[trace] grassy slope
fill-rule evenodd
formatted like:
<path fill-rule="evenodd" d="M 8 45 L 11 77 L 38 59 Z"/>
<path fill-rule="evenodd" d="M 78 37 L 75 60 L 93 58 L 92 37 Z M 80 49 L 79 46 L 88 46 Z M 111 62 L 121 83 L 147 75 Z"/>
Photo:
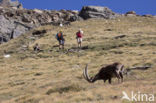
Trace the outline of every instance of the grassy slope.
<path fill-rule="evenodd" d="M 72 26 L 60 28 L 61 27 L 45 26 L 37 29 L 47 29 L 48 33 L 42 37 L 34 40 L 31 33 L 32 31 L 17 39 L 12 40 L 6 44 L 0 45 L 0 102 L 5 103 L 15 103 L 13 102 L 22 103 L 89 103 L 103 103 L 105 102 L 110 103 L 114 102 L 115 103 L 129 103 L 126 101 L 121 101 L 122 91 L 125 91 L 130 94 L 132 90 L 133 91 L 140 91 L 143 93 L 154 93 L 156 97 L 156 65 L 155 67 L 156 59 L 156 19 L 152 18 L 144 18 L 136 17 L 130 18 L 121 18 L 114 20 L 102 20 L 104 19 L 94 20 L 95 19 L 84 21 L 76 22 L 72 23 Z M 88 82 L 83 79 L 82 72 L 85 64 L 89 63 L 89 74 L 93 75 L 99 70 L 101 66 L 112 63 L 117 61 L 123 63 L 127 69 L 127 67 L 146 65 L 154 65 L 151 69 L 144 71 L 140 71 L 138 70 L 132 71 L 130 75 L 125 77 L 125 82 L 121 84 L 117 84 L 117 79 L 114 79 L 112 86 L 107 83 L 104 84 L 103 81 L 99 81 L 93 84 L 89 84 Z M 75 32 L 81 27 L 84 31 L 84 37 L 83 46 L 89 46 L 89 49 L 78 52 L 72 52 L 66 53 L 67 49 L 73 48 L 77 46 L 75 38 Z M 55 38 L 55 34 L 60 30 L 62 30 L 66 36 L 65 35 L 66 43 L 66 50 L 64 51 L 58 51 L 56 39 Z M 37 54 L 31 50 L 35 43 L 39 43 L 44 51 Z M 11 54 L 11 58 L 3 58 L 3 54 L 4 50 Z M 123 34 L 127 37 L 120 39 L 114 39 L 114 37 Z M 28 50 L 23 50 L 22 45 L 29 45 Z"/>

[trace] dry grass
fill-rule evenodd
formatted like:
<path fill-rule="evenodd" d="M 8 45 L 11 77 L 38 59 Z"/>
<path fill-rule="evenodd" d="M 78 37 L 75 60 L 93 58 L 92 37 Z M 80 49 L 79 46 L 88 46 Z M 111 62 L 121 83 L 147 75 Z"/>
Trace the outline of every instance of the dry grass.
<path fill-rule="evenodd" d="M 52 26 L 46 26 L 38 28 L 38 30 L 45 29 L 49 32 L 42 37 L 38 38 L 34 38 L 31 33 L 32 31 L 20 37 L 0 46 L 0 103 L 105 103 L 103 102 L 112 103 L 131 103 L 126 101 L 121 101 L 122 91 L 126 91 L 128 94 L 132 91 L 140 91 L 143 93 L 154 93 L 156 96 L 156 65 L 156 19 L 152 18 L 134 17 L 132 18 L 120 18 L 113 20 L 105 20 L 101 19 L 97 20 L 91 19 L 91 20 L 75 22 L 70 26 L 61 28 Z M 82 71 L 86 64 L 89 63 L 89 74 L 93 75 L 99 70 L 101 66 L 112 63 L 117 61 L 123 63 L 127 69 L 127 67 L 146 65 L 152 65 L 153 67 L 145 71 L 141 71 L 137 70 L 131 72 L 129 76 L 125 76 L 125 82 L 121 84 L 118 84 L 116 79 L 113 80 L 113 84 L 111 85 L 107 83 L 104 84 L 103 81 L 99 81 L 93 84 L 90 84 L 86 81 L 84 79 L 82 75 Z M 67 52 L 67 50 L 73 48 L 77 47 L 75 36 L 75 32 L 80 28 L 82 28 L 84 32 L 84 37 L 83 46 L 88 46 L 88 49 L 77 52 Z M 54 46 L 58 44 L 55 38 L 55 34 L 60 30 L 62 30 L 66 36 L 65 35 L 66 43 L 66 49 L 63 51 L 58 51 L 58 48 Z M 33 52 L 32 48 L 35 43 L 39 43 L 44 51 L 37 53 Z M 4 49 L 12 56 L 9 58 L 4 58 L 3 55 Z M 120 35 L 126 35 L 126 37 L 119 39 L 113 38 Z M 22 47 L 23 45 L 28 45 L 27 50 Z"/>

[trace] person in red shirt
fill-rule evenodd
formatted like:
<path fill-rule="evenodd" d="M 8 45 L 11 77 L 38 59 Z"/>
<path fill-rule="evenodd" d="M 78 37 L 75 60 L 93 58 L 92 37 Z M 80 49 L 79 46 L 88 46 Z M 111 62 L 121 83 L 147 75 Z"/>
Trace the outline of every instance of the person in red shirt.
<path fill-rule="evenodd" d="M 76 34 L 77 44 L 78 42 L 78 48 L 81 48 L 82 44 L 82 40 L 83 32 L 80 28 L 79 30 Z"/>

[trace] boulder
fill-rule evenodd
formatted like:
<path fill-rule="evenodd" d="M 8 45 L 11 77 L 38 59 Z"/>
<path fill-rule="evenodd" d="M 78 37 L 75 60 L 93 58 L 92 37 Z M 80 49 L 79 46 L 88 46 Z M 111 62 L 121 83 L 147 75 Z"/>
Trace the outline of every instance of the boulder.
<path fill-rule="evenodd" d="M 8 42 L 8 37 L 4 36 L 2 35 L 4 34 L 0 34 L 0 44 L 5 43 L 3 42 Z"/>
<path fill-rule="evenodd" d="M 48 10 L 40 10 L 36 9 L 32 10 L 22 9 L 15 9 L 8 7 L 1 7 L 0 10 L 0 32 L 4 35 L 6 35 L 2 37 L 4 38 L 1 37 L 1 41 L 2 40 L 4 39 L 5 36 L 5 40 L 6 41 L 17 37 L 29 30 L 42 25 L 55 25 L 59 26 L 61 22 L 62 23 L 65 25 L 69 25 L 71 21 L 76 21 L 78 17 L 78 13 L 73 11 L 67 10 L 56 11 Z"/>
<path fill-rule="evenodd" d="M 5 7 L 11 7 L 15 9 L 15 8 L 18 9 L 23 9 L 22 5 L 21 2 L 20 4 L 18 0 L 14 1 L 16 0 L 13 1 L 9 0 L 0 0 L 0 6 Z"/>
<path fill-rule="evenodd" d="M 37 13 L 42 14 L 43 12 L 44 11 L 37 9 L 32 10 Z"/>
<path fill-rule="evenodd" d="M 0 32 L 3 34 L 9 35 L 12 31 L 14 28 L 15 27 L 14 22 L 13 20 L 9 20 L 7 19 L 2 15 L 0 15 Z"/>
<path fill-rule="evenodd" d="M 117 17 L 118 14 L 117 14 L 113 12 L 108 8 L 104 7 L 92 6 L 87 6 L 83 7 L 79 14 L 79 12 L 78 11 L 66 10 L 62 10 L 58 11 L 54 10 L 45 10 L 33 9 L 35 10 L 21 9 L 15 7 L 18 6 L 23 6 L 21 5 L 23 4 L 19 5 L 21 3 L 17 2 L 13 1 L 15 2 L 8 0 L 0 0 L 4 2 L 0 2 L 0 5 L 4 5 L 0 7 L 0 35 L 4 34 L 1 36 L 1 40 L 6 41 L 17 37 L 23 34 L 27 31 L 29 31 L 29 30 L 42 25 L 54 25 L 59 26 L 60 24 L 64 25 L 68 25 L 72 24 L 69 22 L 73 22 L 79 20 L 91 18 L 104 18 L 109 19 Z M 11 4 L 11 5 L 9 4 L 10 2 Z M 2 40 L 4 39 L 5 37 L 5 40 Z M 16 5 L 17 3 L 18 5 Z M 3 36 L 3 39 L 2 38 Z"/>
<path fill-rule="evenodd" d="M 33 35 L 42 36 L 46 33 L 48 32 L 45 30 L 36 30 L 32 33 Z"/>
<path fill-rule="evenodd" d="M 23 15 L 22 17 L 21 15 L 22 22 L 28 23 L 32 23 L 30 22 L 32 21 L 30 16 L 28 15 Z"/>
<path fill-rule="evenodd" d="M 146 14 L 141 16 L 146 17 L 151 17 L 149 18 L 155 17 L 149 14 Z"/>
<path fill-rule="evenodd" d="M 114 38 L 116 39 L 120 39 L 126 37 L 126 35 L 122 34 L 124 35 L 115 36 Z"/>
<path fill-rule="evenodd" d="M 17 25 L 16 28 L 15 27 L 10 35 L 11 36 L 12 34 L 12 38 L 9 39 L 11 39 L 19 37 L 20 35 L 25 33 L 25 32 L 29 30 L 29 29 L 22 25 Z"/>
<path fill-rule="evenodd" d="M 28 28 L 21 24 L 17 24 L 13 19 L 11 20 L 6 18 L 2 15 L 0 15 L 0 31 L 2 35 L 3 33 L 3 40 L 5 36 L 5 40 L 7 40 L 7 41 L 13 38 L 15 38 L 19 36 L 29 30 Z"/>
<path fill-rule="evenodd" d="M 126 12 L 125 16 L 136 16 L 137 15 L 135 11 L 130 11 Z"/>
<path fill-rule="evenodd" d="M 113 12 L 112 13 L 112 9 L 111 11 L 110 9 L 106 7 L 94 6 L 84 6 L 80 12 L 79 15 L 81 17 L 84 19 L 95 18 L 102 18 L 109 19 L 116 18 L 117 14 Z"/>

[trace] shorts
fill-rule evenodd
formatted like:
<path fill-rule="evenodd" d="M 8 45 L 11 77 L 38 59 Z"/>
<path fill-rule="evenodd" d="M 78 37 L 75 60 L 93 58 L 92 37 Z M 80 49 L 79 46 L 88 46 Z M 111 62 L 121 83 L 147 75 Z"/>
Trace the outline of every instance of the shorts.
<path fill-rule="evenodd" d="M 59 40 L 59 44 L 62 45 L 64 45 L 64 40 Z"/>
<path fill-rule="evenodd" d="M 82 38 L 77 38 L 77 42 L 80 43 L 82 42 Z"/>

